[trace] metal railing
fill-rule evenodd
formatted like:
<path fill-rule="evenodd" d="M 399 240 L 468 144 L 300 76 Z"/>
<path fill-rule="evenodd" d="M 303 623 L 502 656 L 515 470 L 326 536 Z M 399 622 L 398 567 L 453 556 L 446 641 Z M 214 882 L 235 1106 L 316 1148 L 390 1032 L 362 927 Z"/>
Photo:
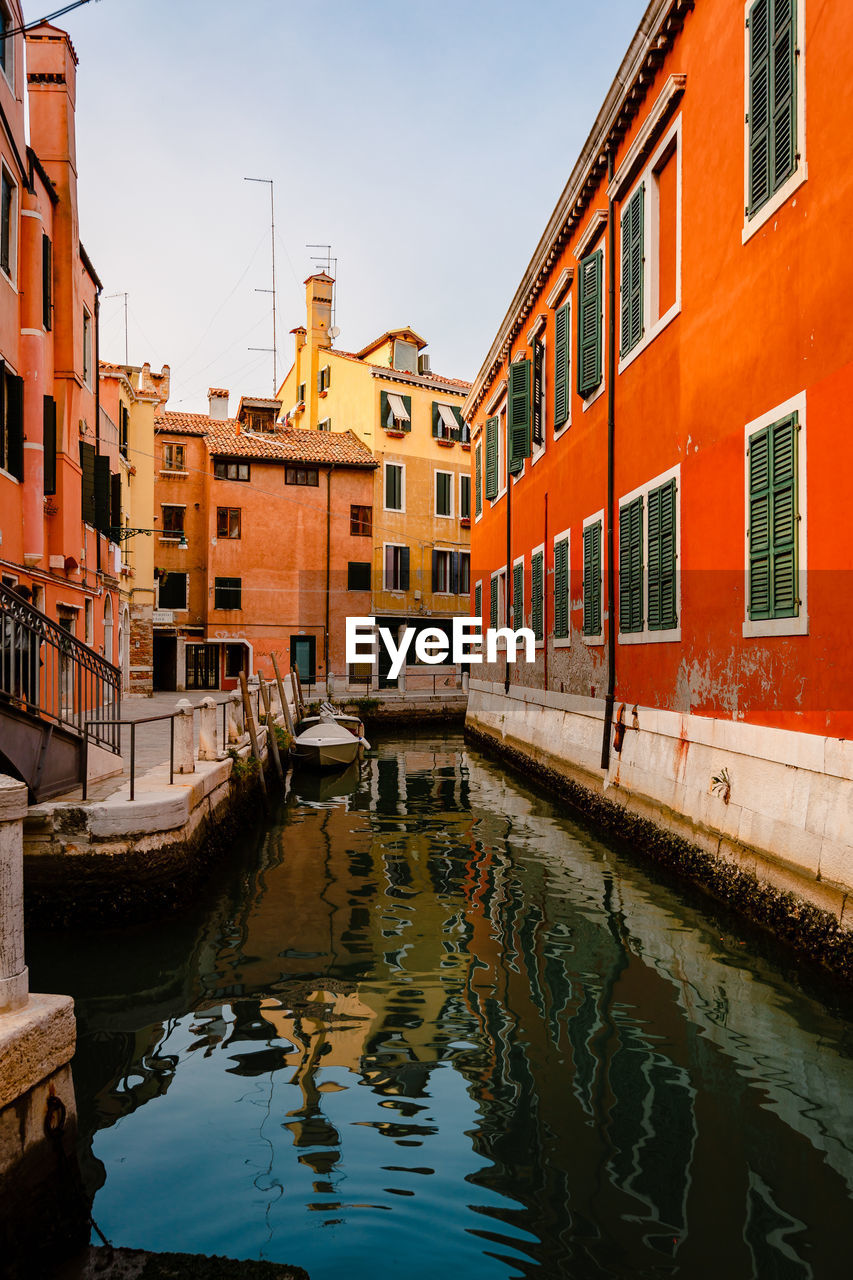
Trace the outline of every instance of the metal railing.
<path fill-rule="evenodd" d="M 88 800 L 88 750 L 90 725 L 101 726 L 107 724 L 118 728 L 119 738 L 122 727 L 130 727 L 130 790 L 129 799 L 134 801 L 135 795 L 136 750 L 136 727 L 140 724 L 147 724 L 166 720 L 170 722 L 169 786 L 172 785 L 174 773 L 174 721 L 179 713 L 178 711 L 155 716 L 133 719 L 116 719 L 108 721 L 87 721 L 85 726 L 81 774 L 82 800 Z"/>
<path fill-rule="evenodd" d="M 0 583 L 0 698 L 26 709 L 31 714 L 63 727 L 88 740 L 89 736 L 100 746 L 115 753 L 120 753 L 120 732 L 115 728 L 117 715 L 120 711 L 120 670 L 33 606 L 11 589 Z"/>

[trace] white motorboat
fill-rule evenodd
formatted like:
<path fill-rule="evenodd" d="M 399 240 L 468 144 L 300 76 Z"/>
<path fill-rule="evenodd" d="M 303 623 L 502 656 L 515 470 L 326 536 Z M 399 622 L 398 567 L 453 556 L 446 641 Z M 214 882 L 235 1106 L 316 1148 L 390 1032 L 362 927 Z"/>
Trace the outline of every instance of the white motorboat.
<path fill-rule="evenodd" d="M 369 745 L 363 737 L 357 736 L 331 717 L 299 731 L 293 741 L 292 752 L 295 761 L 319 769 L 341 769 L 355 762 Z"/>

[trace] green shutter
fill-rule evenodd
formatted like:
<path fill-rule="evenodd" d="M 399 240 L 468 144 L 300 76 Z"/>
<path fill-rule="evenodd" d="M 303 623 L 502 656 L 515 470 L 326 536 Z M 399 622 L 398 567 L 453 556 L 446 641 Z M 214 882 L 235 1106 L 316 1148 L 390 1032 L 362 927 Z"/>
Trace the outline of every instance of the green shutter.
<path fill-rule="evenodd" d="M 487 418 L 486 427 L 486 454 L 485 477 L 485 498 L 492 500 L 496 498 L 499 490 L 498 461 L 498 417 Z"/>
<path fill-rule="evenodd" d="M 554 635 L 555 639 L 564 639 L 569 636 L 569 546 L 568 539 L 563 538 L 555 544 L 554 551 Z"/>
<path fill-rule="evenodd" d="M 622 262 L 621 285 L 621 337 L 620 354 L 624 356 L 639 342 L 643 332 L 643 264 L 644 184 L 641 184 L 621 213 L 621 244 Z"/>
<path fill-rule="evenodd" d="M 543 608 L 544 602 L 544 553 L 540 551 L 533 555 L 531 561 L 531 623 L 535 639 L 540 642 L 544 636 Z"/>
<path fill-rule="evenodd" d="M 602 526 L 600 520 L 584 529 L 583 605 L 584 613 L 583 625 L 585 636 L 598 636 L 601 632 L 601 574 Z"/>
<path fill-rule="evenodd" d="M 482 463 L 482 443 L 478 443 L 475 450 L 475 514 L 478 518 L 482 513 L 483 488 Z"/>
<path fill-rule="evenodd" d="M 111 494 L 110 527 L 111 535 L 115 542 L 118 538 L 118 532 L 122 525 L 121 490 L 121 473 L 114 473 L 111 477 Z"/>
<path fill-rule="evenodd" d="M 475 586 L 474 593 L 474 612 L 473 616 L 476 618 L 482 619 L 482 584 L 478 582 Z"/>
<path fill-rule="evenodd" d="M 43 436 L 44 458 L 44 495 L 54 495 L 56 491 L 57 465 L 57 442 L 56 401 L 50 396 L 43 396 Z"/>
<path fill-rule="evenodd" d="M 794 171 L 797 163 L 796 126 L 796 59 L 795 0 L 756 0 L 749 11 L 749 146 L 748 150 L 749 186 L 749 215 L 754 214 Z"/>
<path fill-rule="evenodd" d="M 795 414 L 755 433 L 749 440 L 749 524 L 748 535 L 749 557 L 749 617 L 754 620 L 797 616 L 799 612 L 798 569 L 797 418 Z"/>
<path fill-rule="evenodd" d="M 492 576 L 490 583 L 490 627 L 494 630 L 498 625 L 498 588 L 499 580 L 498 576 Z"/>
<path fill-rule="evenodd" d="M 402 429 L 405 431 L 411 431 L 412 421 L 411 423 L 412 405 L 411 396 L 402 395 L 401 398 L 409 417 L 402 425 Z"/>
<path fill-rule="evenodd" d="M 643 497 L 640 496 L 620 509 L 620 579 L 619 583 L 620 601 L 620 629 L 622 633 L 643 631 Z"/>
<path fill-rule="evenodd" d="M 513 627 L 517 629 L 524 625 L 524 566 L 523 561 L 519 561 L 513 567 L 512 613 Z"/>
<path fill-rule="evenodd" d="M 85 442 L 80 442 L 79 449 L 80 453 L 81 479 L 81 512 L 83 520 L 90 525 L 95 526 L 95 446 Z"/>
<path fill-rule="evenodd" d="M 648 625 L 650 630 L 666 630 L 677 626 L 675 578 L 676 570 L 676 481 L 672 479 L 664 485 L 649 492 L 648 499 Z"/>
<path fill-rule="evenodd" d="M 581 260 L 579 268 L 578 373 L 578 393 L 584 397 L 588 396 L 601 382 L 601 336 L 603 255 L 600 249 Z"/>
<path fill-rule="evenodd" d="M 42 251 L 43 327 L 49 331 L 52 327 L 52 302 L 53 282 L 52 249 L 51 239 L 43 232 Z"/>
<path fill-rule="evenodd" d="M 7 410 L 6 425 L 7 447 L 6 468 L 10 474 L 23 483 L 24 476 L 24 460 L 23 379 L 6 371 L 6 392 Z"/>
<path fill-rule="evenodd" d="M 509 370 L 509 388 L 508 392 L 509 406 L 508 418 L 509 452 L 509 472 L 514 474 L 522 470 L 524 459 L 531 456 L 531 363 L 528 358 L 511 363 Z"/>
<path fill-rule="evenodd" d="M 438 402 L 432 401 L 432 438 L 438 438 L 440 429 L 440 424 L 441 420 L 438 406 Z"/>
<path fill-rule="evenodd" d="M 110 527 L 111 481 L 109 456 L 97 454 L 95 458 L 94 474 L 95 496 L 95 526 L 101 534 L 108 535 Z"/>
<path fill-rule="evenodd" d="M 565 424 L 569 415 L 569 378 L 570 356 L 570 302 L 557 309 L 555 316 L 554 394 L 554 429 L 556 430 Z"/>

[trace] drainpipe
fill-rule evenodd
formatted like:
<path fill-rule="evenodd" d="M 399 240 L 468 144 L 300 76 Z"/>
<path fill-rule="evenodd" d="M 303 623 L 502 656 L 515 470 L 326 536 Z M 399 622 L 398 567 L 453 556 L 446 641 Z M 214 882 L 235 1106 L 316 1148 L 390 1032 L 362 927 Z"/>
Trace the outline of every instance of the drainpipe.
<path fill-rule="evenodd" d="M 544 496 L 544 531 L 543 554 L 543 652 L 544 674 L 544 692 L 549 690 L 548 675 L 548 612 L 547 606 L 549 593 L 548 588 L 547 570 L 548 548 L 548 495 L 547 490 Z"/>
<path fill-rule="evenodd" d="M 509 373 L 512 362 L 512 353 L 510 349 L 507 358 L 507 386 L 506 417 L 507 423 L 505 439 L 506 493 L 506 566 L 505 589 L 505 607 L 506 617 L 503 625 L 508 626 L 509 620 L 508 604 L 510 597 L 510 585 L 512 581 L 511 526 L 511 510 L 512 476 L 509 469 L 510 452 L 509 443 L 509 424 L 510 420 L 509 407 Z M 509 646 L 507 642 L 505 662 L 505 696 L 509 696 L 510 680 Z M 515 604 L 513 600 L 513 623 L 515 626 Z M 501 625 L 500 618 L 497 625 Z"/>
<path fill-rule="evenodd" d="M 601 759 L 601 769 L 606 772 L 609 766 L 611 732 L 616 680 L 616 644 L 614 534 L 613 510 L 614 506 L 615 377 L 616 373 L 615 345 L 616 339 L 615 314 L 615 202 L 610 198 L 608 202 L 608 309 L 607 364 L 606 368 L 608 411 L 607 436 L 607 587 L 608 609 L 607 659 L 608 667 Z M 614 167 L 613 148 L 608 151 L 608 183 L 612 182 Z"/>
<path fill-rule="evenodd" d="M 326 544 L 326 572 L 325 605 L 324 657 L 326 681 L 328 682 L 329 674 L 329 638 L 330 616 L 330 538 L 331 516 L 331 481 L 334 464 L 330 464 L 327 479 Z"/>

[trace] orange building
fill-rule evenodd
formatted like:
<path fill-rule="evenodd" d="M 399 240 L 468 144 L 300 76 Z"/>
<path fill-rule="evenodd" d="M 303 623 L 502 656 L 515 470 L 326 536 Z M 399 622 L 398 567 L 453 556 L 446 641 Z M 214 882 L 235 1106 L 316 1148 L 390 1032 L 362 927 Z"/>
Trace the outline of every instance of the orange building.
<path fill-rule="evenodd" d="M 853 141 L 840 105 L 853 68 L 853 16 L 845 6 L 817 6 L 802 0 L 652 0 L 498 331 L 465 406 L 472 430 L 475 504 L 471 574 L 474 612 L 487 623 L 533 628 L 535 663 L 492 662 L 473 673 L 469 721 L 614 798 L 713 848 L 758 850 L 770 863 L 796 866 L 814 884 L 853 883 L 848 797 L 853 768 L 846 640 L 853 620 L 850 541 L 839 533 L 838 483 L 853 467 L 853 436 L 844 421 L 853 382 L 853 342 L 846 314 L 849 230 L 853 233 Z"/>
<path fill-rule="evenodd" d="M 273 676 L 270 652 L 276 652 L 281 667 L 298 666 L 304 684 L 324 683 L 328 672 L 345 673 L 345 617 L 369 613 L 370 590 L 363 585 L 363 570 L 370 562 L 370 541 L 362 535 L 362 512 L 372 504 L 374 460 L 369 450 L 350 433 L 307 432 L 278 428 L 279 401 L 244 397 L 234 418 L 228 417 L 228 391 L 210 389 L 210 415 L 165 412 L 155 420 L 155 574 L 158 596 L 154 613 L 154 688 L 234 688 L 241 670 Z"/>
<path fill-rule="evenodd" d="M 109 537 L 118 453 L 115 443 L 101 440 L 96 373 L 99 279 L 79 239 L 75 137 L 76 55 L 67 34 L 48 24 L 5 38 L 0 55 L 0 103 L 5 127 L 0 136 L 0 393 L 3 397 L 0 442 L 0 563 L 4 585 L 29 587 L 36 607 L 113 663 L 116 659 L 118 608 L 118 549 Z M 24 24 L 19 3 L 4 3 L 10 24 L 19 29 Z M 29 143 L 25 133 L 24 84 L 24 43 L 25 37 Z"/>

